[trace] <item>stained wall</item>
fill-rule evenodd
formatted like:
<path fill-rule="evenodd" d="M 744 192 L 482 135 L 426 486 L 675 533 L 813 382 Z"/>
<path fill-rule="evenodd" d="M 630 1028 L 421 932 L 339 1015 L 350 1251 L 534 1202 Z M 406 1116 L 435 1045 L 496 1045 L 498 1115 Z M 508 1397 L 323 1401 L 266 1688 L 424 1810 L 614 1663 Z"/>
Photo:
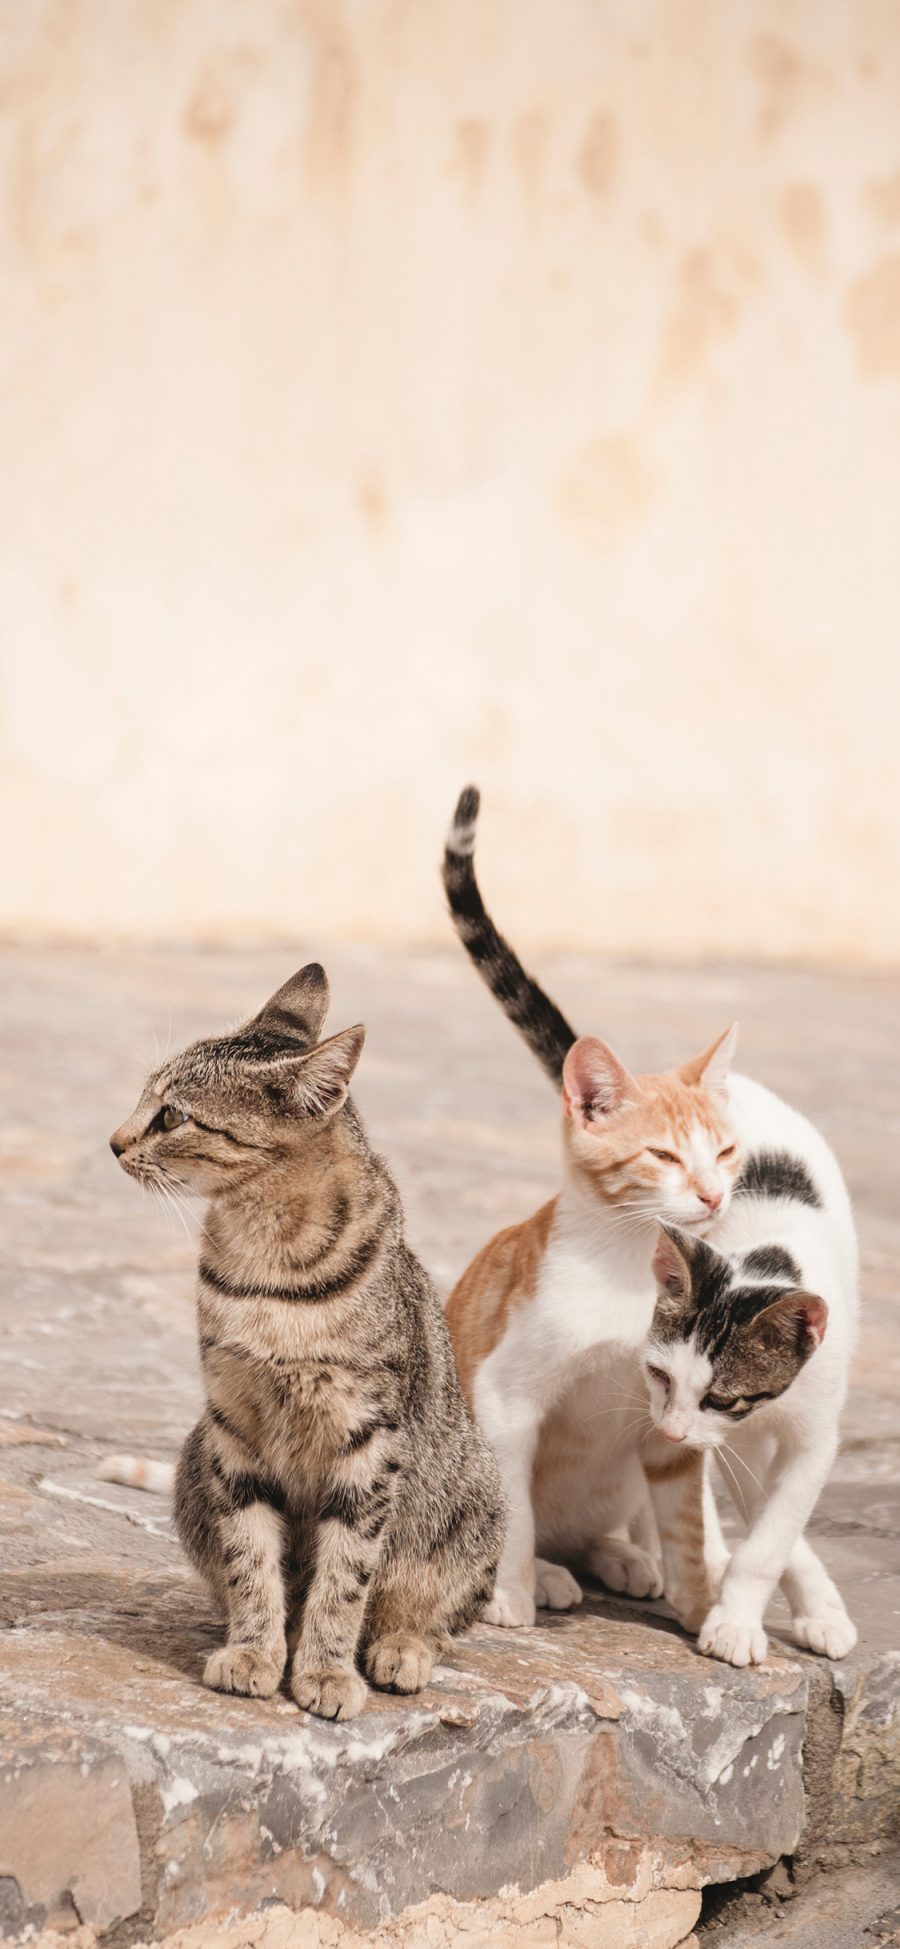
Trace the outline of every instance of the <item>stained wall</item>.
<path fill-rule="evenodd" d="M 0 927 L 15 934 L 443 938 L 435 857 L 458 785 L 482 782 L 484 882 L 517 939 L 684 956 L 734 952 L 879 964 L 900 960 L 897 637 L 900 626 L 900 25 L 894 0 L 111 0 L 107 0 L 6 0 L 0 37 L 1 339 L 0 627 L 2 631 Z"/>

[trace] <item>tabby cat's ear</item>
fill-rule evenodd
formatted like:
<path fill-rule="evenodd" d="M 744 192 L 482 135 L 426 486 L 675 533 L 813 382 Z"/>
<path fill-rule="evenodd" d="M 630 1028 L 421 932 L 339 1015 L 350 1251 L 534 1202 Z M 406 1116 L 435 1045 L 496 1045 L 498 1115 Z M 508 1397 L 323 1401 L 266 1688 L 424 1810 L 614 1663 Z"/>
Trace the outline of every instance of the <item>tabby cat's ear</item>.
<path fill-rule="evenodd" d="M 692 1245 L 684 1234 L 674 1227 L 663 1225 L 660 1229 L 652 1262 L 652 1270 L 662 1297 L 680 1309 L 690 1301 L 693 1287 L 692 1272 Z"/>
<path fill-rule="evenodd" d="M 700 1085 L 719 1101 L 727 1101 L 727 1085 L 729 1072 L 736 1048 L 739 1024 L 735 1023 L 698 1057 L 691 1059 L 680 1067 L 678 1074 L 682 1081 L 690 1085 Z"/>
<path fill-rule="evenodd" d="M 287 1056 L 281 1061 L 266 1066 L 266 1088 L 283 1113 L 325 1120 L 334 1115 L 346 1101 L 352 1076 L 363 1048 L 365 1033 L 363 1025 L 357 1025 L 335 1035 L 305 1054 L 294 1057 Z"/>
<path fill-rule="evenodd" d="M 822 1342 L 827 1327 L 828 1306 L 821 1297 L 800 1289 L 789 1292 L 760 1313 L 748 1326 L 747 1333 L 758 1347 L 791 1353 L 804 1363 Z"/>
<path fill-rule="evenodd" d="M 286 1041 L 300 1040 L 307 1046 L 318 1039 L 329 1006 L 329 987 L 323 966 L 314 961 L 298 971 L 268 1000 L 254 1021 L 271 1033 L 283 1036 Z"/>
<path fill-rule="evenodd" d="M 608 1045 L 598 1038 L 586 1036 L 577 1040 L 568 1051 L 563 1068 L 563 1098 L 566 1109 L 575 1121 L 585 1124 L 598 1121 L 637 1097 L 639 1087 Z"/>

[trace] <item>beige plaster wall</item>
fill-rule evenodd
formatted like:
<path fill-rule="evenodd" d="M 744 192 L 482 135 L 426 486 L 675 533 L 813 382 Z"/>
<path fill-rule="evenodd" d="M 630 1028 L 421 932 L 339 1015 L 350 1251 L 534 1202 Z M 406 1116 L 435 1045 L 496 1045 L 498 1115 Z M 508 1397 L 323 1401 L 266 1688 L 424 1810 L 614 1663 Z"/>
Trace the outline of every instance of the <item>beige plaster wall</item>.
<path fill-rule="evenodd" d="M 883 0 L 0 0 L 2 805 L 1 926 L 16 933 L 444 937 L 436 854 L 458 785 L 474 775 L 484 787 L 483 879 L 516 938 L 690 955 L 714 951 L 900 960 L 897 637 L 900 626 L 900 10 Z"/>

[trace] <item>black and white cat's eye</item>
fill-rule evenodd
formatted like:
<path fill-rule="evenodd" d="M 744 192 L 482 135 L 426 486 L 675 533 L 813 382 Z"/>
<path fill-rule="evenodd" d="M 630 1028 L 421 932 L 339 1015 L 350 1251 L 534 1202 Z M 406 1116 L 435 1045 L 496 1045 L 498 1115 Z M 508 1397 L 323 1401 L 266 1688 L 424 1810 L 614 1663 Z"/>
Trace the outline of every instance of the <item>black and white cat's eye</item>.
<path fill-rule="evenodd" d="M 664 1371 L 654 1366 L 647 1366 L 647 1372 L 650 1377 L 656 1380 L 668 1391 L 670 1384 L 670 1376 Z"/>
<path fill-rule="evenodd" d="M 741 1414 L 748 1411 L 748 1403 L 744 1397 L 738 1397 L 728 1400 L 714 1397 L 708 1394 L 701 1403 L 701 1409 L 708 1410 L 724 1414 Z"/>
<path fill-rule="evenodd" d="M 187 1113 L 173 1105 L 164 1105 L 153 1120 L 150 1126 L 151 1131 L 170 1132 L 180 1125 L 190 1120 Z"/>

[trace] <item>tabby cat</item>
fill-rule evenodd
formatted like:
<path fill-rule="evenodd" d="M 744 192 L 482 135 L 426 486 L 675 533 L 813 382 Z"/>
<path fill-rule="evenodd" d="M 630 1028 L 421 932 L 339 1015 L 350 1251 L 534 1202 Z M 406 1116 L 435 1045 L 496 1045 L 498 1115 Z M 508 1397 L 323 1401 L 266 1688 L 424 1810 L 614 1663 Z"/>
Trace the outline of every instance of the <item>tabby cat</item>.
<path fill-rule="evenodd" d="M 153 1073 L 132 1116 L 110 1139 L 114 1155 L 137 1182 L 206 1199 L 199 1277 L 199 1339 L 207 1406 L 180 1455 L 176 1483 L 176 1522 L 182 1542 L 227 1615 L 227 1641 L 206 1662 L 205 1684 L 226 1692 L 270 1696 L 281 1683 L 290 1651 L 290 1687 L 298 1706 L 331 1719 L 360 1711 L 367 1692 L 357 1661 L 375 1685 L 413 1693 L 427 1684 L 437 1646 L 477 1618 L 491 1598 L 503 1531 L 503 1501 L 494 1459 L 463 1401 L 444 1320 L 432 1284 L 404 1241 L 400 1198 L 386 1165 L 370 1148 L 347 1091 L 365 1039 L 361 1026 L 319 1040 L 329 997 L 324 971 L 312 963 L 287 982 L 256 1016 L 234 1032 L 196 1042 Z"/>

